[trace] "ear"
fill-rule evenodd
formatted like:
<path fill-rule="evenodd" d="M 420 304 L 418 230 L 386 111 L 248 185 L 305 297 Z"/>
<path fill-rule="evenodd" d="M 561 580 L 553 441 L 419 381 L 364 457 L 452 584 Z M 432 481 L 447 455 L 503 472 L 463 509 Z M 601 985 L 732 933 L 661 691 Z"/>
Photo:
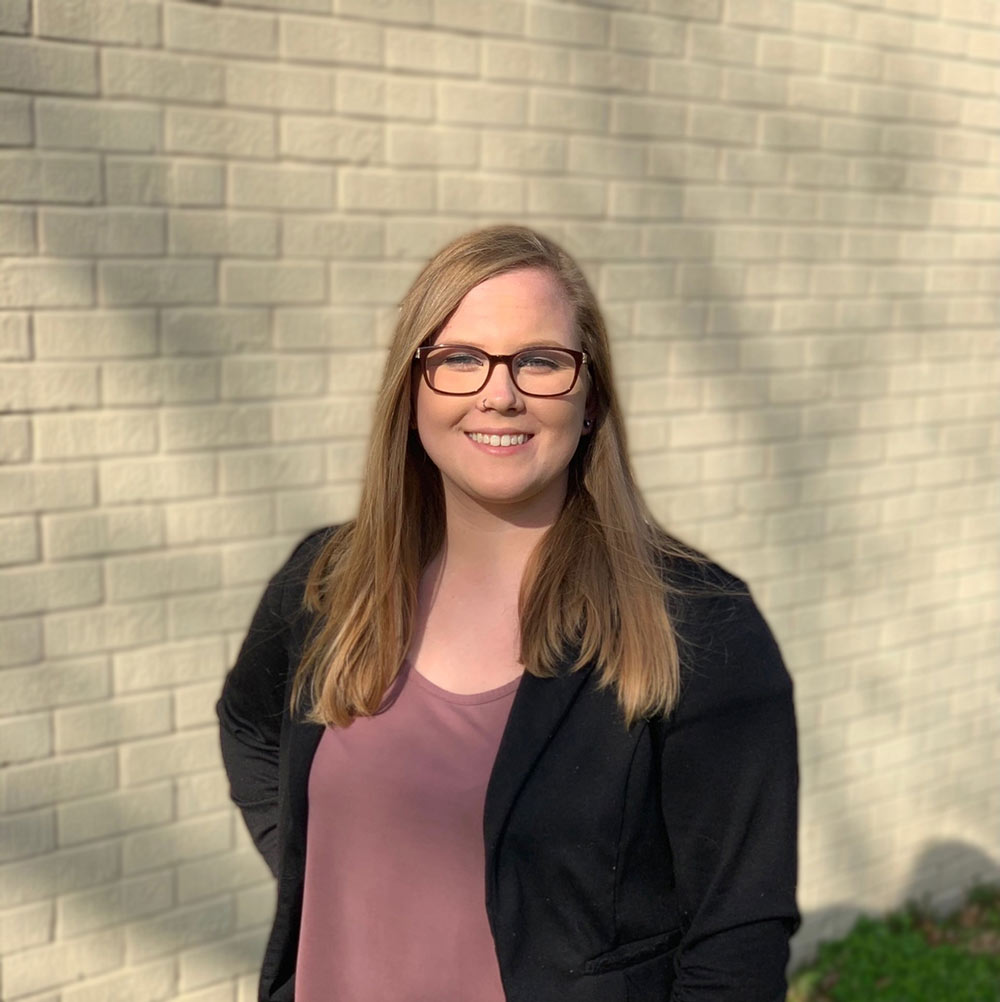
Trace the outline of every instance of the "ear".
<path fill-rule="evenodd" d="M 580 435 L 588 435 L 593 431 L 596 423 L 597 413 L 597 405 L 592 391 L 588 395 L 584 412 L 584 425 Z"/>

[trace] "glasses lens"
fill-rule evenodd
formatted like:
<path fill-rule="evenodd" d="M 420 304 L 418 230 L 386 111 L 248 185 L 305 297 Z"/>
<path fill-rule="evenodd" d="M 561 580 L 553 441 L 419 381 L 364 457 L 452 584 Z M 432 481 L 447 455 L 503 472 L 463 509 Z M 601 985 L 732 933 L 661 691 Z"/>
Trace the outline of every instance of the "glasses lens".
<path fill-rule="evenodd" d="M 475 348 L 460 346 L 444 346 L 428 352 L 425 357 L 425 369 L 430 386 L 439 392 L 460 394 L 477 392 L 484 383 L 489 363 L 487 356 Z"/>
<path fill-rule="evenodd" d="M 431 387 L 440 393 L 469 394 L 478 392 L 485 384 L 489 370 L 489 357 L 479 349 L 467 346 L 445 346 L 433 347 L 424 356 L 426 376 Z M 568 392 L 573 386 L 577 370 L 576 360 L 572 354 L 556 348 L 533 348 L 514 354 L 511 363 L 511 374 L 518 389 L 528 394 L 543 396 L 559 395 Z"/>
<path fill-rule="evenodd" d="M 525 393 L 541 395 L 557 395 L 568 392 L 572 386 L 576 375 L 576 361 L 572 354 L 558 349 L 540 348 L 517 353 L 513 359 L 513 373 L 515 384 Z"/>

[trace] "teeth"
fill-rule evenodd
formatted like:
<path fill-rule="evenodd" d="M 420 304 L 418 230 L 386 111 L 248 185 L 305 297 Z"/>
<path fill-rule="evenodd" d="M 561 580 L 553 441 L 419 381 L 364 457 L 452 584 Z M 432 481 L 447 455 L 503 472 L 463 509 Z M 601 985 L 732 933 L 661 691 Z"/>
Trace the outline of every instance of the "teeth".
<path fill-rule="evenodd" d="M 509 434 L 499 435 L 495 434 L 489 435 L 478 433 L 470 433 L 469 437 L 481 444 L 485 444 L 497 447 L 508 447 L 523 444 L 529 436 L 522 434 Z"/>

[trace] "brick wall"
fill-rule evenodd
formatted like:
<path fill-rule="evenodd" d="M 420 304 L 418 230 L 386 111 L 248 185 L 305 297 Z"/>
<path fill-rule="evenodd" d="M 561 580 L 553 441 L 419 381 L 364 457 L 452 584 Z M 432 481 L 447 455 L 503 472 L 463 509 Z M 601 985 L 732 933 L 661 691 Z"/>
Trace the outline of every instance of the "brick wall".
<path fill-rule="evenodd" d="M 226 800 L 211 706 L 264 580 L 304 530 L 351 514 L 380 357 L 398 297 L 427 255 L 450 236 L 487 220 L 526 219 L 562 240 L 585 261 L 610 316 L 637 471 L 659 516 L 750 580 L 779 637 L 797 682 L 804 779 L 800 955 L 862 908 L 881 909 L 922 892 L 944 901 L 973 877 L 998 874 L 998 366 L 1000 5 L 991 0 L 259 0 L 216 4 L 151 0 L 1 0 L 0 53 L 0 736 L 4 813 L 0 853 L 0 995 L 19 1002 L 249 1002 L 273 888 Z"/>

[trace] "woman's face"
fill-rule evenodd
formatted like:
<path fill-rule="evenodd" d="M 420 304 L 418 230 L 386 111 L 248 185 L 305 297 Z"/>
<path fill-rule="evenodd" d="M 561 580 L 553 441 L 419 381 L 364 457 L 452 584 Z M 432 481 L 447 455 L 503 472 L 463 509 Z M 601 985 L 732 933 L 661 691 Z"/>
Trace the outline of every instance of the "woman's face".
<path fill-rule="evenodd" d="M 438 395 L 421 378 L 416 393 L 416 426 L 423 448 L 441 473 L 447 506 L 472 502 L 504 516 L 525 515 L 532 520 L 554 521 L 565 499 L 569 464 L 584 430 L 589 381 L 585 366 L 572 390 L 559 397 L 527 397 L 514 385 L 508 366 L 497 363 L 484 389 L 470 396 Z M 512 354 L 526 348 L 548 346 L 581 350 L 572 310 L 558 281 L 549 271 L 531 268 L 506 273 L 484 281 L 466 295 L 434 343 L 473 346 L 491 354 Z M 490 445 L 482 436 L 515 436 L 511 444 Z"/>

